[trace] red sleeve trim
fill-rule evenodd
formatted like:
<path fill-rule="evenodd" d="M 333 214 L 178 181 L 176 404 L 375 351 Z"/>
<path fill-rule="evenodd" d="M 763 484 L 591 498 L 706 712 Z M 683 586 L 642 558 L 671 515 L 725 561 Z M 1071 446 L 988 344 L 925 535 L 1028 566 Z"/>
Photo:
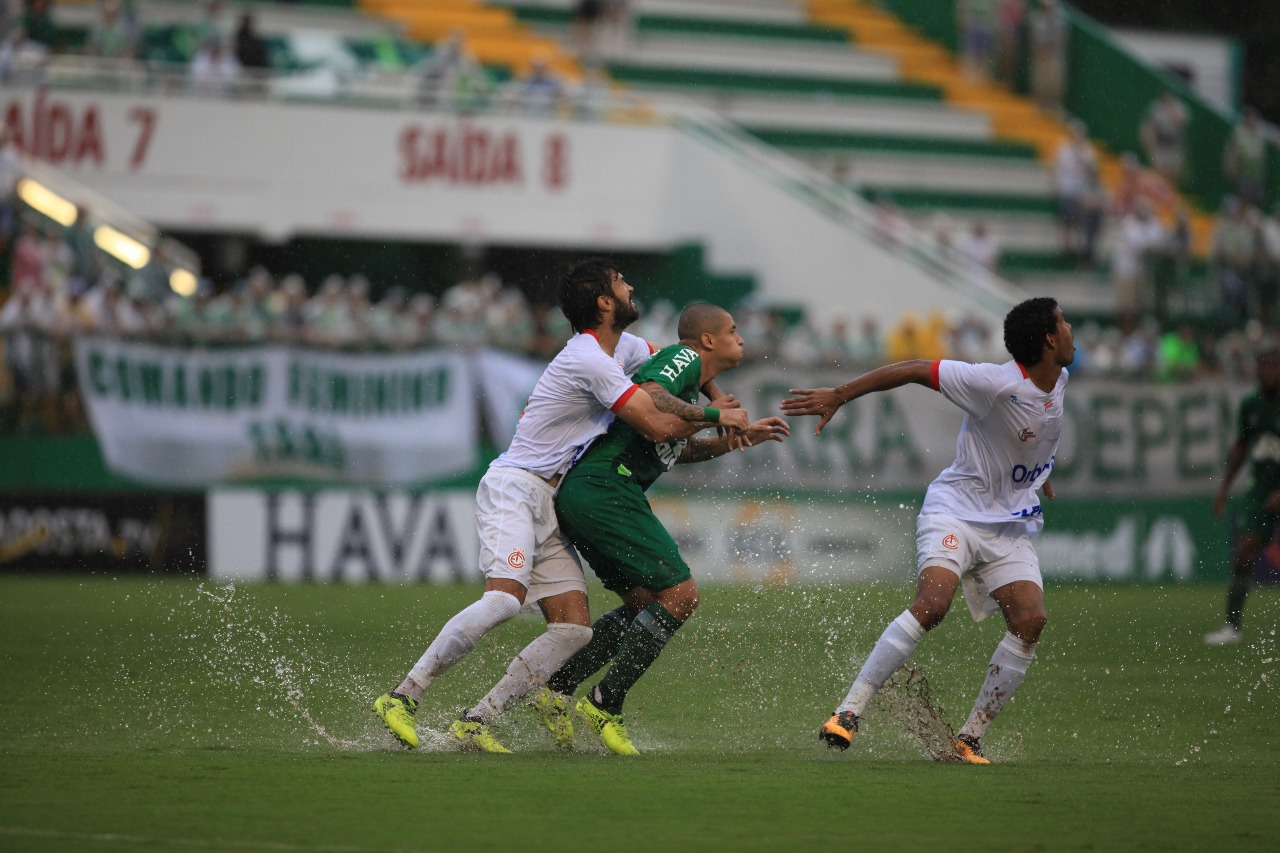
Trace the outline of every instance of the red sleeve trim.
<path fill-rule="evenodd" d="M 657 347 L 652 343 L 646 340 L 645 342 L 649 350 L 650 355 L 654 354 L 658 351 L 658 347 Z"/>
<path fill-rule="evenodd" d="M 930 381 L 933 389 L 940 392 L 940 360 L 937 360 L 932 363 Z"/>
<path fill-rule="evenodd" d="M 613 413 L 617 414 L 639 389 L 638 385 L 633 384 L 628 390 L 624 392 L 610 408 Z"/>

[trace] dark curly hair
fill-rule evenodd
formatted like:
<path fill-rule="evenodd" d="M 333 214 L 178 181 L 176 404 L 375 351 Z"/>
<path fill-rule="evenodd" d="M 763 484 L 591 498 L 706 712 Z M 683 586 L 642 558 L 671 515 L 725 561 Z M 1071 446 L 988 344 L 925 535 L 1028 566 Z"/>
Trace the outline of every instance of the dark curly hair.
<path fill-rule="evenodd" d="M 603 319 L 597 300 L 601 296 L 611 296 L 613 292 L 612 286 L 615 274 L 621 273 L 618 264 L 607 258 L 598 257 L 584 260 L 565 270 L 561 276 L 558 288 L 558 300 L 561 310 L 575 332 L 581 332 L 597 327 Z"/>
<path fill-rule="evenodd" d="M 1004 345 L 1016 361 L 1025 366 L 1032 366 L 1042 361 L 1045 336 L 1056 331 L 1058 322 L 1056 312 L 1058 305 L 1055 299 L 1048 297 L 1037 297 L 1022 302 L 1009 311 L 1004 320 Z"/>

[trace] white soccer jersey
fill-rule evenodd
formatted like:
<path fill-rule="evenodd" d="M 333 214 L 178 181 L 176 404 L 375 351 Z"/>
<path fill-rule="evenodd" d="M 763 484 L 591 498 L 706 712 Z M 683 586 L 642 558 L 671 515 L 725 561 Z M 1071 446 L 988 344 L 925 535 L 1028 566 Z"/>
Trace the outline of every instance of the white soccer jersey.
<path fill-rule="evenodd" d="M 974 364 L 946 360 L 933 363 L 932 386 L 967 413 L 957 440 L 956 460 L 931 483 L 920 514 L 945 513 L 965 521 L 986 523 L 1025 522 L 1028 534 L 1037 535 L 1044 524 L 1037 488 L 1049 478 L 1061 436 L 1067 371 L 1063 370 L 1053 390 L 1047 394 L 1036 387 L 1022 366 L 1013 360 L 1002 364 Z"/>
<path fill-rule="evenodd" d="M 537 382 L 519 422 L 510 448 L 491 463 L 491 467 L 519 467 L 548 479 L 563 472 L 578 451 L 607 430 L 616 414 L 638 388 L 630 378 L 653 352 L 646 341 L 628 333 L 623 333 L 612 358 L 603 350 L 594 334 L 589 332 L 574 335 L 547 367 Z"/>

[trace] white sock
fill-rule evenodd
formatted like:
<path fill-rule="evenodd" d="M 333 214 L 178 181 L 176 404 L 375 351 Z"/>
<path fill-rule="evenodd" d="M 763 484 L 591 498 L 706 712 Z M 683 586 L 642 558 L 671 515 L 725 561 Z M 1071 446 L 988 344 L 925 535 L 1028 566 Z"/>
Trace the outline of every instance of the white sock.
<path fill-rule="evenodd" d="M 406 682 L 418 687 L 418 696 L 410 696 L 416 700 L 431 682 L 461 660 L 472 650 L 479 639 L 495 627 L 517 615 L 522 607 L 519 600 L 509 593 L 494 590 L 485 592 L 480 599 L 458 613 L 448 621 L 409 673 Z"/>
<path fill-rule="evenodd" d="M 861 716 L 867 705 L 883 685 L 912 654 L 926 631 L 908 609 L 892 621 L 882 634 L 862 668 L 837 712 L 851 711 L 856 715 Z"/>
<path fill-rule="evenodd" d="M 514 659 L 499 682 L 467 713 L 468 717 L 492 718 L 500 715 L 547 681 L 573 654 L 589 642 L 593 633 L 590 627 L 567 623 L 550 623 L 545 632 L 529 643 Z"/>
<path fill-rule="evenodd" d="M 980 739 L 1023 680 L 1034 655 L 1036 644 L 1024 641 L 1007 632 L 998 645 L 991 659 L 986 676 L 971 714 L 959 734 Z"/>

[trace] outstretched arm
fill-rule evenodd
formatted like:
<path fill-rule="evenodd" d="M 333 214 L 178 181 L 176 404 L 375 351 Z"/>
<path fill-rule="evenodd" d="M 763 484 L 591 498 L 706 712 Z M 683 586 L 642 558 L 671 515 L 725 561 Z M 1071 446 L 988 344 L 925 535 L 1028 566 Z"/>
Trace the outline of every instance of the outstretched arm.
<path fill-rule="evenodd" d="M 912 383 L 933 387 L 932 370 L 933 362 L 926 360 L 911 360 L 884 366 L 871 371 L 835 388 L 801 389 L 790 389 L 790 393 L 796 395 L 781 402 L 780 407 L 786 415 L 821 415 L 815 433 L 819 435 L 841 406 L 866 394 L 888 390 Z"/>
<path fill-rule="evenodd" d="M 723 435 L 712 438 L 692 438 L 676 462 L 680 464 L 689 464 L 706 461 L 724 455 L 734 449 L 742 450 L 767 441 L 775 441 L 782 442 L 789 434 L 789 426 L 782 418 L 770 417 L 755 422 L 739 435 Z"/>

